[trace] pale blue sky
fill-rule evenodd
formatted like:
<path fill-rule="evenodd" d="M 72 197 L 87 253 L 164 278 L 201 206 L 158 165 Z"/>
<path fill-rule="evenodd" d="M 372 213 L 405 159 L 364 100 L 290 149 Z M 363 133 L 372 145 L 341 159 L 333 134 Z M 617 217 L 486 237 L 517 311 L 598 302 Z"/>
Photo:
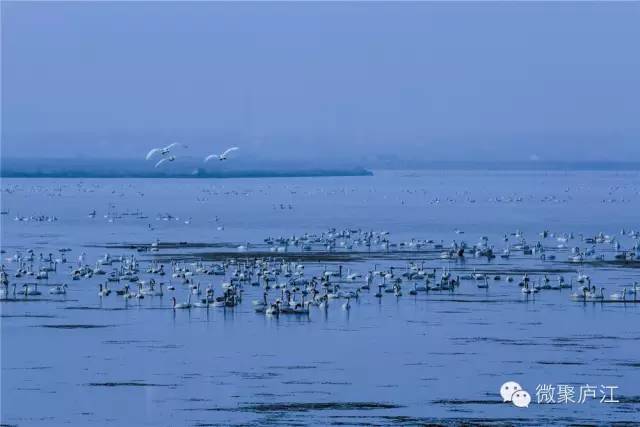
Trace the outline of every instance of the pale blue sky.
<path fill-rule="evenodd" d="M 197 156 L 232 143 L 243 146 L 243 156 L 326 157 L 333 155 L 357 159 L 381 157 L 472 160 L 499 159 L 525 160 L 533 154 L 548 160 L 638 160 L 640 152 L 640 3 L 151 3 L 22 3 L 2 2 L 2 82 L 3 156 L 23 156 L 38 153 L 62 156 L 134 156 L 165 141 L 184 140 Z"/>

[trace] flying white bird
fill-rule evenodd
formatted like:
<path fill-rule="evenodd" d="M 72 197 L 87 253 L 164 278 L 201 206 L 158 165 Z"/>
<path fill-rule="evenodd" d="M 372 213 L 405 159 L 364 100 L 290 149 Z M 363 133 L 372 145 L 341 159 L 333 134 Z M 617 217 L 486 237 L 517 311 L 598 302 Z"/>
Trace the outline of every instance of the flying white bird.
<path fill-rule="evenodd" d="M 159 161 L 156 163 L 155 168 L 159 167 L 161 165 L 166 162 L 171 162 L 177 159 L 176 158 L 175 156 L 170 156 L 168 157 L 164 157 Z"/>
<path fill-rule="evenodd" d="M 179 143 L 173 143 L 163 148 L 154 148 L 150 150 L 146 156 L 146 160 L 148 160 L 153 156 L 158 153 L 164 156 L 170 152 L 172 148 L 179 146 L 183 146 L 185 147 L 187 146 Z"/>
<path fill-rule="evenodd" d="M 204 160 L 204 162 L 208 162 L 210 160 L 214 158 L 216 158 L 221 161 L 226 160 L 229 153 L 231 152 L 239 149 L 239 147 L 231 147 L 225 151 L 221 154 L 212 154 L 207 156 Z"/>

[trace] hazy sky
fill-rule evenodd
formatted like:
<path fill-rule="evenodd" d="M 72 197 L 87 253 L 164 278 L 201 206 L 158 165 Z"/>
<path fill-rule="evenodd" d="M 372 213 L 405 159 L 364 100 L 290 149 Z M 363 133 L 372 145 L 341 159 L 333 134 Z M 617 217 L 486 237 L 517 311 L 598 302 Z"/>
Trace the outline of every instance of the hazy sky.
<path fill-rule="evenodd" d="M 15 3 L 2 1 L 2 155 L 111 156 L 137 156 L 148 148 L 176 140 L 188 143 L 194 155 L 206 154 L 229 144 L 241 144 L 243 156 L 301 158 L 314 156 L 365 159 L 380 157 L 439 159 L 527 159 L 532 155 L 555 160 L 640 160 L 640 3 L 245 3 L 104 3 Z"/>

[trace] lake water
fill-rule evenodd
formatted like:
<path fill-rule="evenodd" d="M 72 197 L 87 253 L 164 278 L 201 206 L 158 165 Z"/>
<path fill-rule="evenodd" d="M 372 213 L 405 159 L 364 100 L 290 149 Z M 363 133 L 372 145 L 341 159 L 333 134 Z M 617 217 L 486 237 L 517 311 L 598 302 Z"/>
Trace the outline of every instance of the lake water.
<path fill-rule="evenodd" d="M 40 265 L 38 253 L 60 255 L 59 248 L 68 248 L 67 261 L 39 285 L 43 296 L 9 298 L 1 301 L 1 423 L 21 425 L 365 425 L 478 422 L 531 425 L 583 423 L 640 422 L 640 304 L 576 302 L 569 297 L 578 287 L 523 295 L 517 283 L 525 271 L 537 282 L 546 274 L 554 281 L 559 274 L 570 282 L 580 270 L 608 295 L 640 281 L 639 262 L 614 263 L 614 243 L 595 244 L 601 262 L 569 263 L 570 247 L 591 248 L 580 239 L 602 233 L 613 237 L 626 250 L 638 243 L 628 231 L 640 229 L 640 172 L 592 172 L 378 171 L 371 177 L 252 179 L 2 179 L 2 258 L 13 285 L 36 281 L 32 278 L 14 278 L 16 264 L 6 259 L 31 247 L 35 252 L 34 269 Z M 349 249 L 338 246 L 333 259 L 317 247 L 305 256 L 305 278 L 339 266 L 362 273 L 394 266 L 399 273 L 412 261 L 430 270 L 448 268 L 456 275 L 477 272 L 501 275 L 501 280 L 490 280 L 489 289 L 479 289 L 475 280 L 464 280 L 455 292 L 408 293 L 413 283 L 405 280 L 401 297 L 364 291 L 347 312 L 341 308 L 344 300 L 331 301 L 327 311 L 312 306 L 309 316 L 267 316 L 253 312 L 250 300 L 261 298 L 261 289 L 245 285 L 242 305 L 232 308 L 171 310 L 171 295 L 182 301 L 189 291 L 178 283 L 173 294 L 132 302 L 115 295 L 99 298 L 98 287 L 104 276 L 72 281 L 70 273 L 81 253 L 91 266 L 102 254 L 136 255 L 144 267 L 154 258 L 214 259 L 217 253 L 234 254 L 239 260 L 273 250 L 264 238 L 327 232 L 330 228 L 388 231 L 390 240 L 399 246 Z M 485 235 L 498 253 L 516 241 L 516 230 L 532 245 L 540 241 L 555 261 L 515 251 L 509 259 L 466 256 L 464 261 L 443 260 L 434 245 L 464 241 L 472 246 Z M 582 403 L 538 404 L 536 393 L 538 384 L 557 385 L 573 386 L 578 401 L 581 386 L 595 386 L 595 396 Z M 519 382 L 534 399 L 528 409 L 501 402 L 499 387 L 508 380 Z M 201 243 L 203 247 L 171 246 L 156 252 L 138 252 L 121 244 L 149 244 L 155 241 Z M 203 276 L 196 279 L 219 289 L 234 268 L 228 268 L 226 276 Z M 70 285 L 66 296 L 48 295 L 46 283 Z M 614 403 L 600 402 L 606 386 L 615 386 Z M 418 250 L 408 243 L 412 239 L 434 241 Z M 564 249 L 558 247 L 562 233 L 574 233 Z M 14 220 L 34 216 L 56 217 L 50 221 Z M 343 289 L 354 289 L 364 281 L 342 283 Z M 289 248 L 287 257 L 300 252 L 300 248 Z M 555 236 L 539 237 L 544 230 Z"/>

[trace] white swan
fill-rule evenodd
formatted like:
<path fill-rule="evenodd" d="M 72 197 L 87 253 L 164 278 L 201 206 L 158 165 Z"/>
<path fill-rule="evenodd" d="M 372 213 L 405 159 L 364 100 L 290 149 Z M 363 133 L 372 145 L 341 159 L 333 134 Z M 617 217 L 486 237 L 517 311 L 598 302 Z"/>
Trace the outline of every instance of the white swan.
<path fill-rule="evenodd" d="M 68 287 L 67 284 L 62 284 L 64 285 L 60 285 L 50 288 L 49 291 L 50 294 L 66 294 L 66 288 Z"/>
<path fill-rule="evenodd" d="M 225 151 L 221 154 L 211 154 L 205 157 L 204 161 L 205 163 L 214 158 L 216 158 L 221 161 L 226 160 L 229 153 L 231 153 L 231 152 L 239 149 L 239 147 L 231 147 Z"/>
<path fill-rule="evenodd" d="M 280 312 L 280 303 L 279 301 L 275 301 L 277 302 L 273 304 L 268 308 L 267 309 L 265 313 L 268 315 L 277 316 Z"/>
<path fill-rule="evenodd" d="M 588 294 L 587 293 L 586 300 L 589 301 L 602 301 L 605 299 L 604 294 L 604 288 L 600 287 L 600 293 L 598 294 L 595 290 L 595 285 L 594 287 L 594 291 Z"/>
<path fill-rule="evenodd" d="M 213 288 L 209 287 L 206 292 L 206 297 L 201 299 L 200 301 L 193 303 L 193 307 L 202 308 L 206 308 L 208 309 L 210 305 L 214 302 L 213 293 Z"/>
<path fill-rule="evenodd" d="M 166 162 L 172 162 L 176 160 L 176 157 L 174 156 L 168 156 L 170 157 L 165 157 L 156 163 L 154 167 L 157 168 L 161 165 Z"/>
<path fill-rule="evenodd" d="M 23 287 L 23 291 L 22 293 L 26 296 L 30 295 L 33 296 L 37 296 L 41 295 L 41 292 L 37 290 L 37 283 L 34 283 L 35 287 L 34 288 L 30 288 L 28 284 L 24 284 Z"/>
<path fill-rule="evenodd" d="M 167 154 L 171 151 L 171 149 L 178 146 L 182 146 L 186 147 L 186 145 L 178 143 L 173 143 L 165 147 L 151 149 L 146 156 L 146 160 L 148 160 L 152 157 L 157 154 L 163 155 L 163 156 Z"/>
<path fill-rule="evenodd" d="M 106 285 L 99 284 L 99 289 L 98 296 L 102 297 L 107 296 L 110 294 L 111 290 L 109 290 L 106 283 L 104 284 Z"/>
<path fill-rule="evenodd" d="M 484 278 L 484 283 L 477 284 L 477 287 L 483 289 L 488 289 L 489 287 L 488 280 L 486 276 Z"/>
<path fill-rule="evenodd" d="M 173 309 L 190 309 L 191 307 L 190 298 L 191 300 L 191 295 L 189 292 L 188 298 L 186 303 L 176 303 L 176 301 L 175 297 L 172 297 L 173 307 Z"/>
<path fill-rule="evenodd" d="M 320 309 L 324 309 L 327 310 L 329 305 L 329 300 L 327 296 L 326 295 L 322 297 L 321 296 L 321 301 L 318 306 Z"/>
<path fill-rule="evenodd" d="M 622 293 L 615 293 L 610 295 L 610 300 L 617 301 L 622 301 L 626 300 L 626 292 L 628 291 L 624 287 Z"/>

